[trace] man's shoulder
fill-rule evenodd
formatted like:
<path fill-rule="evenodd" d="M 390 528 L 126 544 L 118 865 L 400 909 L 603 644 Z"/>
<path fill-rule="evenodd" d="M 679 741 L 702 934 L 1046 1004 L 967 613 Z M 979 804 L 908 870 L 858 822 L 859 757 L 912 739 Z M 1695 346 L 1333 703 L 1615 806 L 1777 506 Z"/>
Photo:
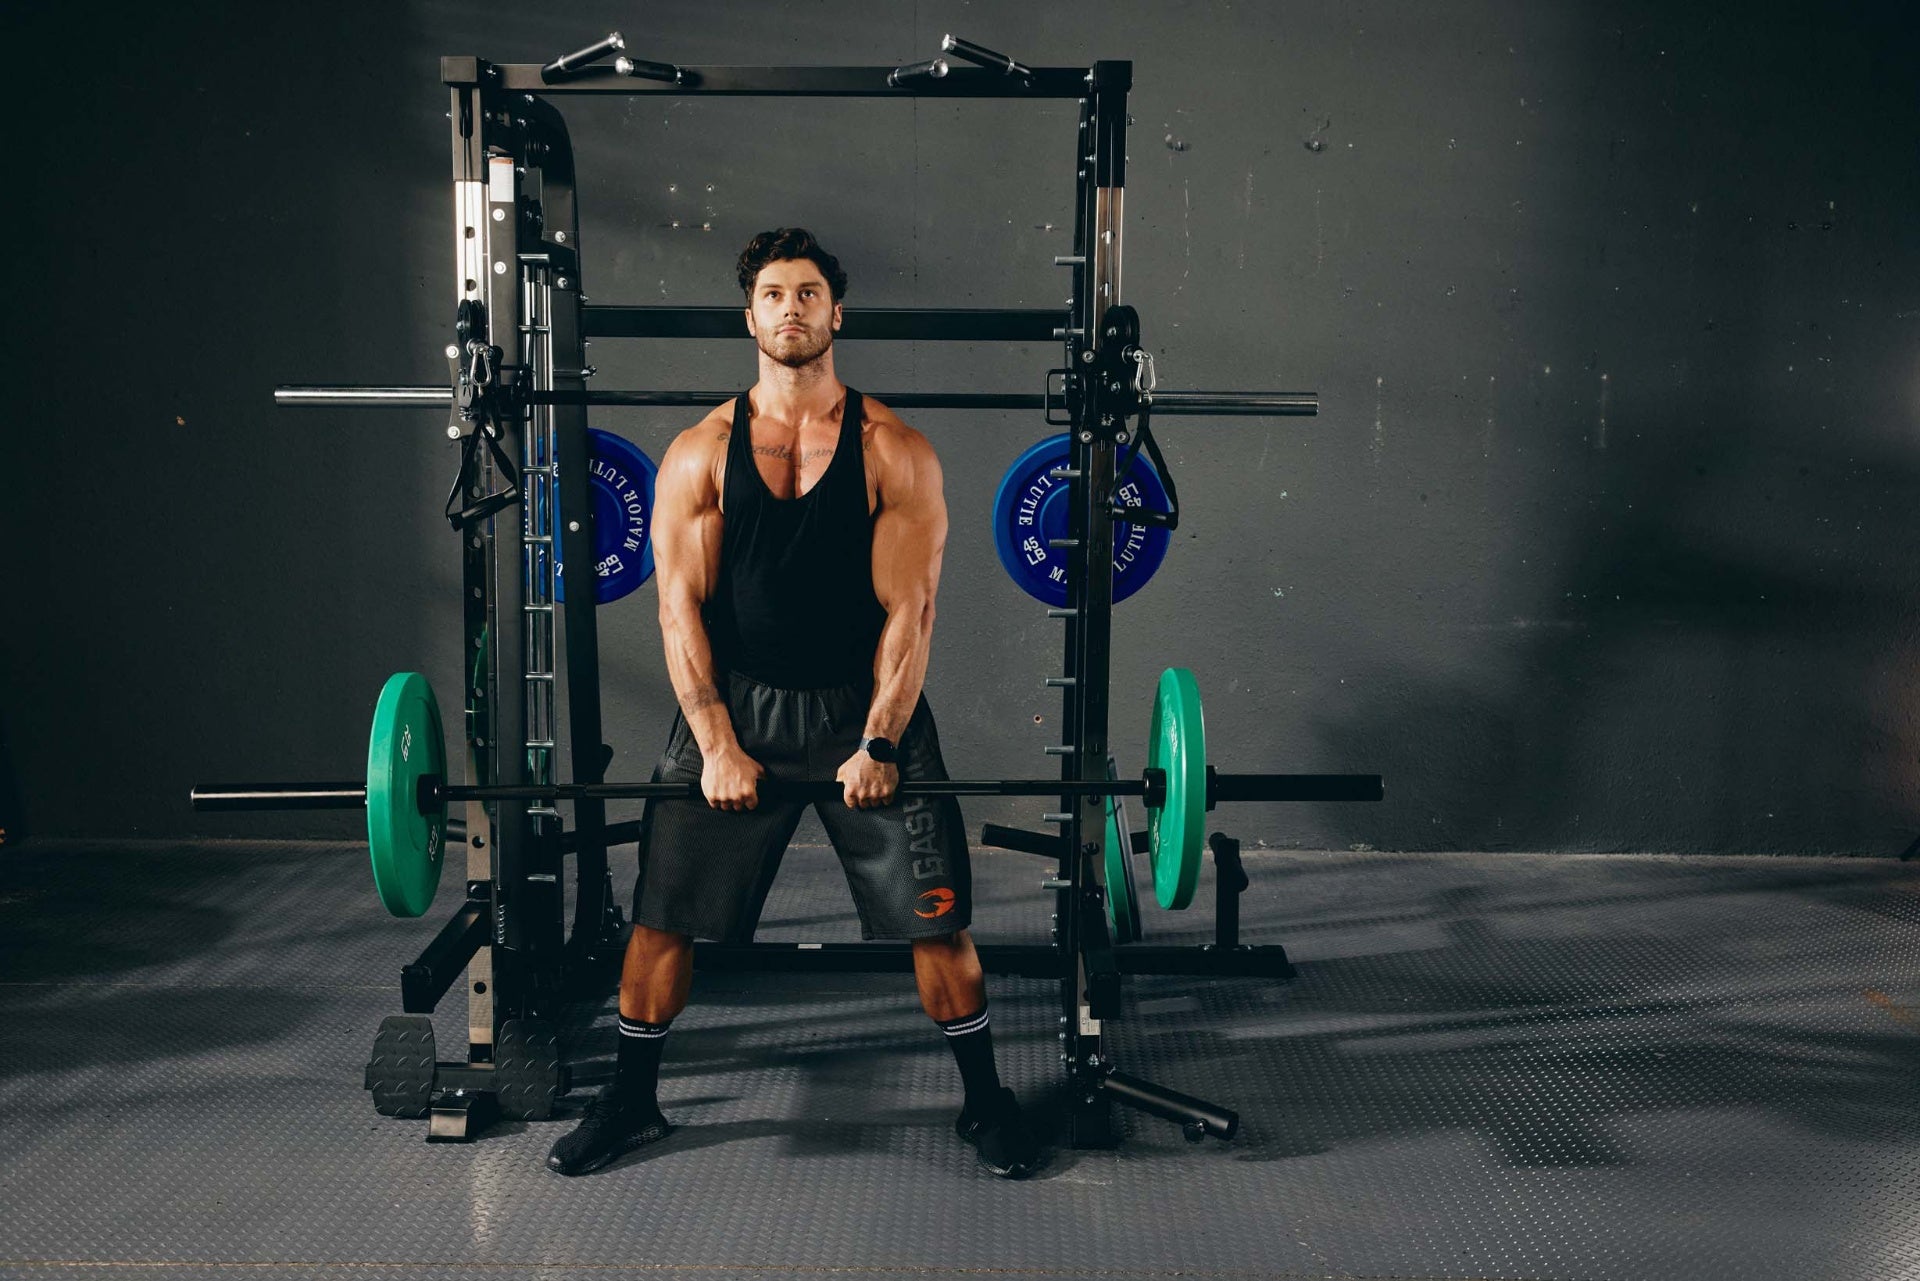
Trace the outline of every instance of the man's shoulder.
<path fill-rule="evenodd" d="M 671 484 L 689 484 L 700 490 L 712 488 L 717 482 L 717 468 L 723 464 L 732 423 L 732 402 L 728 401 L 695 425 L 681 431 L 670 444 L 660 463 L 660 474 Z"/>
<path fill-rule="evenodd" d="M 716 408 L 696 424 L 681 431 L 670 446 L 670 452 L 677 451 L 684 454 L 699 454 L 709 452 L 712 448 L 725 444 L 732 427 L 734 401 L 730 400 Z"/>
<path fill-rule="evenodd" d="M 864 432 L 869 450 L 883 450 L 891 454 L 913 454 L 921 451 L 932 452 L 932 446 L 923 434 L 906 423 L 885 404 L 870 396 L 863 396 Z"/>

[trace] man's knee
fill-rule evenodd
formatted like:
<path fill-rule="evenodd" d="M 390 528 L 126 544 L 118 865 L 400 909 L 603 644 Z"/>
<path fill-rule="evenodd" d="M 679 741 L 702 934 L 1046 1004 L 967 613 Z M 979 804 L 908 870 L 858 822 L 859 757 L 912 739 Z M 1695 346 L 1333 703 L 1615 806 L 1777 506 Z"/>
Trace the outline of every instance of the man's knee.
<path fill-rule="evenodd" d="M 671 933 L 636 924 L 631 935 L 623 967 L 619 1003 L 622 1016 L 652 1022 L 664 1022 L 676 1017 L 685 1006 L 690 986 L 692 963 L 692 940 L 689 936 Z"/>
<path fill-rule="evenodd" d="M 912 939 L 911 945 L 915 953 L 935 963 L 963 963 L 974 954 L 969 932 L 965 929 L 945 935 Z"/>
<path fill-rule="evenodd" d="M 656 929 L 637 922 L 633 925 L 627 952 L 629 962 L 639 959 L 664 959 L 677 954 L 690 952 L 693 940 L 690 936 Z"/>
<path fill-rule="evenodd" d="M 916 972 L 925 980 L 932 980 L 942 986 L 961 984 L 971 987 L 982 981 L 983 971 L 977 952 L 967 931 L 963 930 L 950 935 L 913 939 L 912 946 Z"/>

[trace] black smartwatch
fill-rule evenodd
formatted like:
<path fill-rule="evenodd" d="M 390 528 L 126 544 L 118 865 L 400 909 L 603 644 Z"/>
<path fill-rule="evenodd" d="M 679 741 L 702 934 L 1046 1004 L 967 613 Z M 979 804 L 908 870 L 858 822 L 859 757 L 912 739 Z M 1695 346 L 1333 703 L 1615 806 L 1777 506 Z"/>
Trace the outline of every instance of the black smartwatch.
<path fill-rule="evenodd" d="M 859 750 L 866 752 L 874 761 L 887 764 L 898 764 L 898 754 L 895 744 L 883 737 L 865 737 L 860 741 Z"/>

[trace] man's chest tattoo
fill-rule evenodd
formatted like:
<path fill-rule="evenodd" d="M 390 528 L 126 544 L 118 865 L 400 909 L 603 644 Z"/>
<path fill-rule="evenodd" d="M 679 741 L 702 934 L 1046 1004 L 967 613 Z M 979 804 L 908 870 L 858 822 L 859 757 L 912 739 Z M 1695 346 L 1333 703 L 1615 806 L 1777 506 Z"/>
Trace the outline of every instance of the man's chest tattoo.
<path fill-rule="evenodd" d="M 791 446 L 778 444 L 754 444 L 750 446 L 752 454 L 784 461 L 795 461 L 795 451 Z M 837 441 L 835 446 L 820 446 L 804 449 L 798 453 L 798 465 L 802 467 L 814 462 L 831 457 L 837 448 Z M 861 444 L 863 453 L 872 451 L 872 441 L 870 436 L 864 434 Z M 717 434 L 716 443 L 725 444 L 730 440 L 730 431 Z"/>
<path fill-rule="evenodd" d="M 792 446 L 777 444 L 756 444 L 751 446 L 751 452 L 756 455 L 784 461 L 794 461 L 797 456 Z M 805 448 L 797 454 L 799 465 L 803 467 L 812 462 L 831 457 L 835 450 L 835 446 Z M 719 443 L 725 443 L 728 439 L 728 433 L 718 436 Z"/>

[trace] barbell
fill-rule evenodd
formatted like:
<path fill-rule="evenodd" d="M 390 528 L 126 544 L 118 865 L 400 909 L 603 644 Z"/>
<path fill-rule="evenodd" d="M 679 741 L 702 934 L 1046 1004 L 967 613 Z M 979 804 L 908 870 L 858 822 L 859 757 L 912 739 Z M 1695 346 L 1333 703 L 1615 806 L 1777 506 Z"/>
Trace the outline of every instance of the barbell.
<path fill-rule="evenodd" d="M 432 904 L 444 861 L 448 805 L 466 801 L 700 800 L 699 783 L 676 782 L 462 785 L 447 782 L 444 735 L 437 701 L 425 675 L 399 672 L 387 680 L 376 703 L 364 782 L 207 785 L 193 788 L 189 798 L 196 811 L 240 811 L 366 808 L 373 879 L 381 901 L 395 916 L 420 917 Z M 1192 899 L 1203 860 L 1205 813 L 1224 801 L 1378 801 L 1384 793 L 1380 775 L 1221 774 L 1206 762 L 1204 722 L 1196 680 L 1186 668 L 1163 671 L 1156 689 L 1146 767 L 1138 779 L 907 780 L 898 785 L 896 796 L 1040 796 L 1109 798 L 1106 828 L 1108 912 L 1121 934 L 1137 933 L 1137 910 L 1131 905 L 1130 839 L 1117 798 L 1140 797 L 1147 812 L 1147 840 L 1156 898 L 1166 909 L 1186 908 Z M 762 778 L 758 794 L 771 801 L 833 802 L 844 796 L 838 781 Z"/>

